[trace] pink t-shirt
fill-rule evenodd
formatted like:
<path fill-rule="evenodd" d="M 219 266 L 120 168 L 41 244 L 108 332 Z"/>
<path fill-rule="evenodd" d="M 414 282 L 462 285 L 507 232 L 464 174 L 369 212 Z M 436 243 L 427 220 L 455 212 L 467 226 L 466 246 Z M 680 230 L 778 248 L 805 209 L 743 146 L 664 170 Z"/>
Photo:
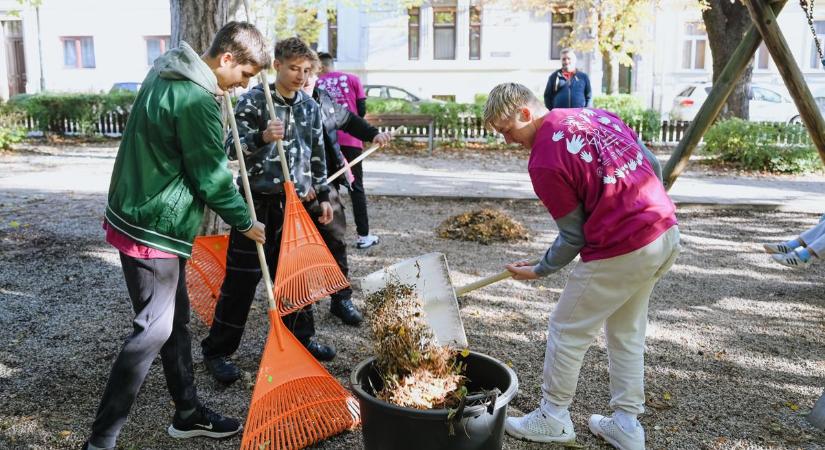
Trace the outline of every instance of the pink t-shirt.
<path fill-rule="evenodd" d="M 637 250 L 652 242 L 676 223 L 675 207 L 638 144 L 636 134 L 611 112 L 585 108 L 567 109 L 554 109 L 548 113 L 536 135 L 529 160 L 528 169 L 535 192 L 554 218 L 560 218 L 568 214 L 581 204 L 585 215 L 583 229 L 585 244 L 580 253 L 584 262 L 618 256 Z"/>
<path fill-rule="evenodd" d="M 143 245 L 134 240 L 128 236 L 118 231 L 105 220 L 102 225 L 104 230 L 106 230 L 106 241 L 118 250 L 123 253 L 134 258 L 141 259 L 147 259 L 160 258 L 167 259 L 176 258 L 179 256 Z"/>
<path fill-rule="evenodd" d="M 343 72 L 333 71 L 319 76 L 318 83 L 319 87 L 327 91 L 333 100 L 342 105 L 346 106 L 352 113 L 357 115 L 357 110 L 356 101 L 360 99 L 366 99 L 366 94 L 359 78 L 355 75 Z M 363 148 L 362 142 L 358 139 L 340 130 L 338 132 L 338 139 L 339 145 L 359 148 Z"/>

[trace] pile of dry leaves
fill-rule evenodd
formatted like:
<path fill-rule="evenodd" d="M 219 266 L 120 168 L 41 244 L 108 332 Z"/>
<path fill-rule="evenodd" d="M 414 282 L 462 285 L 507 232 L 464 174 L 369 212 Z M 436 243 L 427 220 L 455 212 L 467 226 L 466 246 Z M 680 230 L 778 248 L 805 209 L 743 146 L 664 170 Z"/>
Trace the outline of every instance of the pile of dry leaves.
<path fill-rule="evenodd" d="M 439 225 L 436 232 L 439 237 L 456 240 L 474 241 L 485 245 L 495 242 L 511 242 L 529 239 L 529 234 L 527 228 L 501 211 L 492 209 L 481 209 L 450 217 Z"/>

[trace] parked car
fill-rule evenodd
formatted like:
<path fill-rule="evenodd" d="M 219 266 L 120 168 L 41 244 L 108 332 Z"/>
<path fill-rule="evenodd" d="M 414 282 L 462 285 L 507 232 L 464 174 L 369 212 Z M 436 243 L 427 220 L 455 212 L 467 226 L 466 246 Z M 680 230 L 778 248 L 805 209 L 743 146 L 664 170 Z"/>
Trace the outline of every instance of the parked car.
<path fill-rule="evenodd" d="M 793 102 L 785 96 L 773 89 L 761 85 L 753 84 L 751 87 L 749 109 L 749 117 L 751 121 L 768 122 L 799 123 L 800 119 L 799 113 Z M 712 87 L 711 83 L 702 83 L 689 86 L 684 89 L 674 98 L 673 105 L 670 115 L 672 120 L 679 120 L 688 121 L 692 120 L 707 97 Z"/>
<path fill-rule="evenodd" d="M 385 85 L 363 85 L 367 98 L 395 99 L 404 100 L 415 104 L 426 103 L 444 103 L 440 100 L 423 99 L 411 93 L 404 89 L 398 87 Z"/>
<path fill-rule="evenodd" d="M 110 92 L 123 91 L 127 91 L 136 92 L 140 90 L 141 84 L 140 82 L 118 82 L 113 84 L 112 89 L 111 87 Z"/>

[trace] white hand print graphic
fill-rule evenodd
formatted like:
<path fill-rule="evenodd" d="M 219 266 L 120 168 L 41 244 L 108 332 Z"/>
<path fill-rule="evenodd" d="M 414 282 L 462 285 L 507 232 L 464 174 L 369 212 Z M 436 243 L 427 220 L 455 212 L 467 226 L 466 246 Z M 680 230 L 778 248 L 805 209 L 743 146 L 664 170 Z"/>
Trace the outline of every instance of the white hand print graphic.
<path fill-rule="evenodd" d="M 631 171 L 635 171 L 637 167 L 637 164 L 635 160 L 631 160 L 628 164 L 628 168 L 629 167 Z"/>
<path fill-rule="evenodd" d="M 606 117 L 600 117 L 598 120 L 599 122 L 603 124 L 608 125 L 612 123 L 610 119 Z"/>
<path fill-rule="evenodd" d="M 557 142 L 564 138 L 564 132 L 562 131 L 556 131 L 552 136 L 552 140 L 555 142 Z"/>
<path fill-rule="evenodd" d="M 592 154 L 590 152 L 584 151 L 579 154 L 582 160 L 583 160 L 587 163 L 588 163 L 592 162 L 593 158 Z"/>
<path fill-rule="evenodd" d="M 578 154 L 581 149 L 584 145 L 584 141 L 581 136 L 575 135 L 570 139 L 566 141 L 566 147 L 568 152 L 572 154 Z"/>
<path fill-rule="evenodd" d="M 615 177 L 620 178 L 625 178 L 626 174 L 624 170 L 621 168 L 617 168 L 614 173 Z"/>
<path fill-rule="evenodd" d="M 617 124 L 612 124 L 613 129 L 620 133 L 622 132 L 622 131 L 621 127 Z"/>
<path fill-rule="evenodd" d="M 581 112 L 586 115 L 589 116 L 594 116 L 596 113 L 590 109 L 584 108 Z"/>
<path fill-rule="evenodd" d="M 603 177 L 603 183 L 606 184 L 615 184 L 617 183 L 617 179 L 613 176 L 608 175 Z"/>

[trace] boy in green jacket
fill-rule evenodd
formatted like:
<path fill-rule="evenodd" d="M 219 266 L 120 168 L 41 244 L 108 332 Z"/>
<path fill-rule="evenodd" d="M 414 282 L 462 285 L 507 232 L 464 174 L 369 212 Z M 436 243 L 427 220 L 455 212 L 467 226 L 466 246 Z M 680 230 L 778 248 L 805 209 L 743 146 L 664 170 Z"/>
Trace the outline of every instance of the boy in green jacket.
<path fill-rule="evenodd" d="M 239 421 L 212 412 L 199 402 L 194 387 L 190 338 L 188 324 L 190 314 L 184 274 L 185 260 L 190 257 L 192 242 L 202 219 L 204 205 L 209 206 L 236 230 L 252 240 L 264 243 L 264 224 L 251 221 L 244 201 L 234 186 L 223 149 L 223 128 L 220 104 L 216 99 L 224 90 L 247 85 L 249 78 L 271 63 L 264 37 L 251 24 L 231 22 L 218 32 L 207 52 L 200 57 L 186 42 L 158 58 L 144 81 L 133 106 L 114 166 L 105 214 L 106 240 L 119 250 L 127 287 L 135 314 L 132 331 L 114 362 L 89 438 L 83 448 L 90 450 L 114 448 L 119 433 L 154 358 L 160 353 L 165 376 L 176 410 L 168 432 L 174 438 L 201 436 L 220 438 L 234 435 L 242 429 Z"/>

